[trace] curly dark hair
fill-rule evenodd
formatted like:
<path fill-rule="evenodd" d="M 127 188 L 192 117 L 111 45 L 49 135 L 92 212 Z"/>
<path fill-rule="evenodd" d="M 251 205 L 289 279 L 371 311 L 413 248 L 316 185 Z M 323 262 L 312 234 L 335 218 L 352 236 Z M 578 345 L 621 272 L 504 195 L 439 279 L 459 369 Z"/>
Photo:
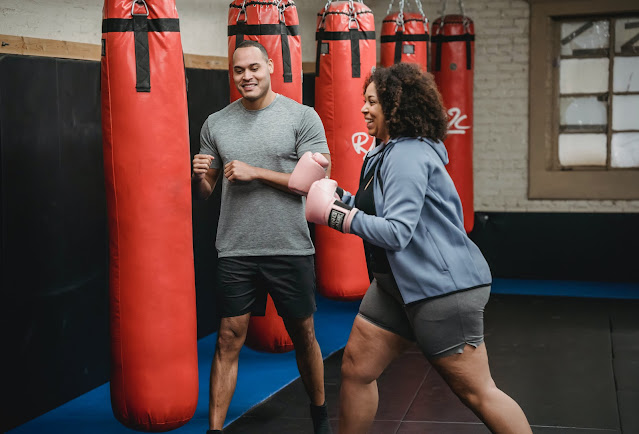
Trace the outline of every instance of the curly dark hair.
<path fill-rule="evenodd" d="M 415 64 L 409 63 L 399 63 L 388 67 L 378 67 L 366 80 L 364 86 L 364 93 L 371 82 L 375 84 L 377 94 L 388 129 L 391 138 L 402 137 L 423 137 L 435 140 L 442 140 L 446 137 L 448 119 L 443 102 L 432 75 L 424 72 Z"/>

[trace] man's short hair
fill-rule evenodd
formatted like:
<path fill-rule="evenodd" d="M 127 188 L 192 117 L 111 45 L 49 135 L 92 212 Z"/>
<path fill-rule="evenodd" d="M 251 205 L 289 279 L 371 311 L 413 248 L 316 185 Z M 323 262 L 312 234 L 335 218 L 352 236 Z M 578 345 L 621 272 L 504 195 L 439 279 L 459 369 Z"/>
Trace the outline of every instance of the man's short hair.
<path fill-rule="evenodd" d="M 257 41 L 249 40 L 243 40 L 236 48 L 236 50 L 241 48 L 252 47 L 258 48 L 262 54 L 266 62 L 268 62 L 269 58 L 268 54 L 264 46 L 258 42 Z"/>

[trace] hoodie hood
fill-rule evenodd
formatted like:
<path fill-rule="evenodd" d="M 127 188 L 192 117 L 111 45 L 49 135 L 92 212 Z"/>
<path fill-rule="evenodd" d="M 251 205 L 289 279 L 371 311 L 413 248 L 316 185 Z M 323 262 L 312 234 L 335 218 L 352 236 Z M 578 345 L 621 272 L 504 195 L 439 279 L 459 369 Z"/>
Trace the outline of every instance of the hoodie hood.
<path fill-rule="evenodd" d="M 421 138 L 419 139 L 423 141 L 429 145 L 434 150 L 445 165 L 449 164 L 449 160 L 446 148 L 442 141 L 439 140 L 435 141 L 429 139 Z"/>
<path fill-rule="evenodd" d="M 445 146 L 443 142 L 439 140 L 435 141 L 427 138 L 421 137 L 416 138 L 423 142 L 432 148 L 440 158 L 444 165 L 447 165 L 449 162 L 448 154 Z M 396 139 L 392 139 L 385 145 L 388 146 L 396 144 L 405 140 L 414 140 L 414 138 L 406 137 L 401 137 Z M 382 142 L 377 141 L 378 146 L 369 152 L 369 156 L 375 155 L 377 153 L 382 151 L 386 147 L 378 145 Z"/>

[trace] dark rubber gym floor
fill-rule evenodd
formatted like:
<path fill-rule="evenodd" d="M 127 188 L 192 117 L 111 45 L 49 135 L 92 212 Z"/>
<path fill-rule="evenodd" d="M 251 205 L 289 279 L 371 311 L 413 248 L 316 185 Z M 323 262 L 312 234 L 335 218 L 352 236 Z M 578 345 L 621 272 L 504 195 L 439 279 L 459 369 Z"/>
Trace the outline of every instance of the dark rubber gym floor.
<path fill-rule="evenodd" d="M 534 433 L 553 434 L 576 434 L 639 433 L 639 300 L 623 300 L 493 294 L 485 312 L 486 340 L 492 375 L 498 386 L 516 400 L 525 411 Z M 380 434 L 408 433 L 467 434 L 489 432 L 477 418 L 463 405 L 415 347 L 404 354 L 390 365 L 379 380 L 380 402 L 372 432 Z M 312 432 L 308 408 L 308 400 L 298 379 L 229 425 L 224 433 L 295 434 Z M 327 399 L 333 426 L 336 433 L 339 396 L 341 350 L 325 360 Z"/>

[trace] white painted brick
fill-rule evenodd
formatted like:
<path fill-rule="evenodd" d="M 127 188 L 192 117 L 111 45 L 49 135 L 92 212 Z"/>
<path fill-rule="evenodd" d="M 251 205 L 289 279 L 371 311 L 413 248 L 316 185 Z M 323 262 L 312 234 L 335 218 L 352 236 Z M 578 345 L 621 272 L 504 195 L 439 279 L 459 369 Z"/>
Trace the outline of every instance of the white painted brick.
<path fill-rule="evenodd" d="M 465 4 L 466 13 L 473 21 L 476 29 L 474 85 L 474 141 L 475 207 L 476 211 L 563 212 L 639 212 L 639 201 L 596 201 L 528 200 L 528 106 L 529 102 L 528 81 L 530 5 L 527 0 L 476 0 Z M 103 0 L 0 0 L 0 27 L 4 34 L 98 44 L 100 39 L 100 25 Z M 226 24 L 229 0 L 176 0 L 181 22 L 183 48 L 186 53 L 214 56 L 227 56 Z M 304 62 L 313 62 L 315 57 L 315 37 L 316 14 L 325 6 L 326 0 L 301 0 L 297 2 L 302 40 L 302 57 Z M 367 0 L 366 4 L 374 11 L 379 37 L 381 21 L 386 14 L 389 0 Z M 422 5 L 431 23 L 440 15 L 442 0 L 422 0 Z M 456 2 L 448 2 L 447 14 L 455 14 L 459 12 Z"/>

